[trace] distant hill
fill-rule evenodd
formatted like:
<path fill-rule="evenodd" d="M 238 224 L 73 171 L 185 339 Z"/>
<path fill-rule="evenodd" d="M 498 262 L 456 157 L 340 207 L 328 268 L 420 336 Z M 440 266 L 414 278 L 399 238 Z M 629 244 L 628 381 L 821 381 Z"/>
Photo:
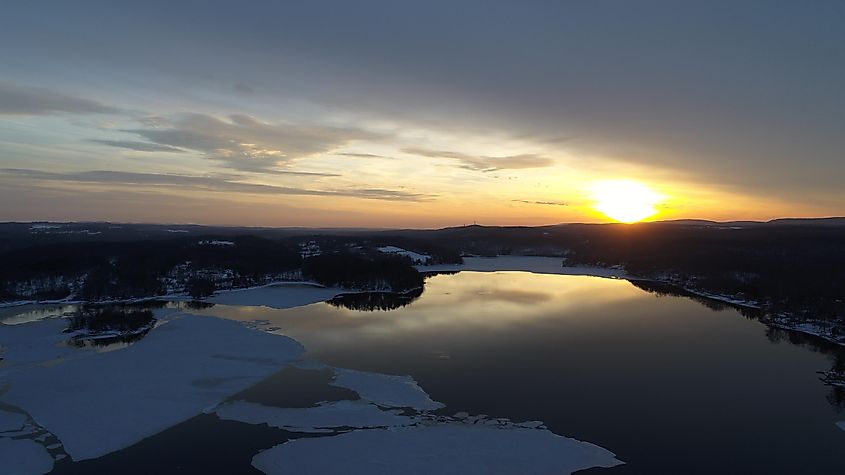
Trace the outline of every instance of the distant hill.
<path fill-rule="evenodd" d="M 655 221 L 647 224 L 668 224 L 688 226 L 704 226 L 721 227 L 740 226 L 744 227 L 757 226 L 767 226 L 771 225 L 786 226 L 845 226 L 845 217 L 825 217 L 823 218 L 779 218 L 767 221 L 727 221 L 723 222 L 699 219 L 686 219 Z"/>
<path fill-rule="evenodd" d="M 802 225 L 825 226 L 845 226 L 845 217 L 828 217 L 826 218 L 781 218 L 769 221 L 767 224 L 789 225 Z"/>

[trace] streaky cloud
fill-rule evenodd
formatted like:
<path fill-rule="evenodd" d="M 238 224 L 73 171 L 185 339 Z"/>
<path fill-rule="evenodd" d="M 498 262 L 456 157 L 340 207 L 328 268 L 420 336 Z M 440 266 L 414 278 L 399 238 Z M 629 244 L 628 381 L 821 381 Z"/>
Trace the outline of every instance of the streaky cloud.
<path fill-rule="evenodd" d="M 180 148 L 152 143 L 133 141 L 109 140 L 92 139 L 91 142 L 98 143 L 98 144 L 144 152 L 166 152 L 181 153 L 186 151 Z"/>
<path fill-rule="evenodd" d="M 434 158 L 445 158 L 455 160 L 459 162 L 459 167 L 471 170 L 487 172 L 509 169 L 523 169 L 548 167 L 553 165 L 554 161 L 547 157 L 535 154 L 523 154 L 503 156 L 479 156 L 450 151 L 434 150 L 422 148 L 403 148 L 402 152 L 413 155 Z"/>
<path fill-rule="evenodd" d="M 26 169 L 0 169 L 4 173 L 22 179 L 62 182 L 72 182 L 110 185 L 146 186 L 184 188 L 189 187 L 206 191 L 269 195 L 291 195 L 337 197 L 347 197 L 376 200 L 395 201 L 427 201 L 437 196 L 390 189 L 368 188 L 315 189 L 291 187 L 236 181 L 235 177 L 207 175 L 201 176 L 170 174 L 158 174 L 100 170 L 69 173 L 59 173 Z"/>
<path fill-rule="evenodd" d="M 202 154 L 208 158 L 219 161 L 229 168 L 244 171 L 271 173 L 293 160 L 329 152 L 357 140 L 375 139 L 380 135 L 354 128 L 310 125 L 297 125 L 285 123 L 274 124 L 260 121 L 248 115 L 232 114 L 225 120 L 206 114 L 195 113 L 172 117 L 146 117 L 141 122 L 145 127 L 123 131 L 134 134 L 160 146 L 191 150 Z"/>
<path fill-rule="evenodd" d="M 71 96 L 47 89 L 9 84 L 0 82 L 0 115 L 49 115 L 63 113 L 88 114 L 98 113 L 103 114 L 109 114 L 122 113 L 121 109 L 109 106 L 93 100 Z"/>
<path fill-rule="evenodd" d="M 360 153 L 345 152 L 341 153 L 335 153 L 335 155 L 352 157 L 359 158 L 391 158 L 384 155 L 375 154 L 369 153 Z"/>
<path fill-rule="evenodd" d="M 557 201 L 536 201 L 528 200 L 516 199 L 511 201 L 515 202 L 536 205 L 563 206 L 569 206 L 569 203 L 565 202 Z"/>

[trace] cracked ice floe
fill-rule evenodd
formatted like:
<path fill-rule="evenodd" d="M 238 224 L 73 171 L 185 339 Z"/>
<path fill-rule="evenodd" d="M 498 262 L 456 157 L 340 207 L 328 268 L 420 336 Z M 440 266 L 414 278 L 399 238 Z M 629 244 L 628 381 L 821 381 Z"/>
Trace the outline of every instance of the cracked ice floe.
<path fill-rule="evenodd" d="M 357 392 L 362 399 L 385 407 L 407 407 L 422 411 L 434 410 L 446 407 L 442 403 L 433 401 L 425 391 L 421 389 L 415 380 L 409 376 L 398 376 L 364 372 L 352 370 L 335 368 L 336 377 L 330 384 L 334 386 L 346 388 Z"/>
<path fill-rule="evenodd" d="M 219 418 L 253 424 L 263 424 L 295 432 L 330 432 L 339 428 L 367 428 L 400 426 L 414 423 L 416 419 L 398 414 L 397 411 L 384 411 L 372 404 L 359 401 L 340 401 L 322 404 L 309 408 L 281 408 L 240 401 L 225 404 L 215 410 Z"/>
<path fill-rule="evenodd" d="M 5 432 L 16 431 L 23 429 L 28 417 L 24 414 L 11 412 L 0 410 L 0 435 Z"/>
<path fill-rule="evenodd" d="M 12 347 L 5 356 L 12 360 L 10 368 L 0 368 L 0 378 L 10 383 L 5 393 L 0 394 L 0 400 L 26 410 L 36 422 L 56 436 L 63 444 L 65 451 L 75 460 L 95 458 L 128 446 L 201 413 L 204 409 L 218 405 L 226 398 L 253 385 L 284 367 L 302 354 L 303 346 L 289 338 L 246 328 L 241 323 L 210 317 L 184 315 L 168 321 L 152 330 L 144 339 L 124 349 L 108 353 L 74 350 L 76 357 L 61 360 L 60 364 L 30 366 L 24 371 L 16 371 L 14 356 L 21 354 L 30 362 L 34 355 L 33 351 L 18 351 Z M 6 345 L 8 327 L 0 326 L 0 344 Z M 48 321 L 17 326 L 37 325 L 51 330 Z M 42 351 L 52 357 L 52 349 L 48 347 Z"/>
<path fill-rule="evenodd" d="M 5 475 L 40 475 L 48 473 L 52 470 L 54 461 L 52 457 L 45 448 L 37 443 L 30 440 L 17 440 L 6 438 L 0 438 L 0 470 Z"/>
<path fill-rule="evenodd" d="M 354 473 L 419 475 L 432 473 L 469 475 L 476 474 L 506 474 L 523 473 L 560 475 L 592 467 L 611 467 L 622 463 L 610 452 L 595 445 L 556 435 L 549 430 L 453 423 L 384 429 L 357 430 L 336 436 L 292 440 L 262 452 L 253 458 L 252 465 L 268 475 L 287 473 L 319 473 L 324 475 Z"/>
<path fill-rule="evenodd" d="M 266 286 L 244 289 L 239 289 L 221 292 L 206 300 L 211 303 L 227 305 L 254 306 L 264 306 L 277 309 L 287 309 L 326 301 L 343 292 L 343 289 L 323 287 L 315 284 L 301 283 L 292 283 L 288 284 L 280 283 Z"/>

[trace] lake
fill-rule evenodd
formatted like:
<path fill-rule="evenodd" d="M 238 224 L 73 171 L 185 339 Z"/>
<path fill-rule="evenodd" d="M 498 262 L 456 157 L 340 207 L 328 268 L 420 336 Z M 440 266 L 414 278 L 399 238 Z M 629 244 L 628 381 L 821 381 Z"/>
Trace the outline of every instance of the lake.
<path fill-rule="evenodd" d="M 447 406 L 436 412 L 450 415 L 460 411 L 516 421 L 542 420 L 552 432 L 595 444 L 614 452 L 626 464 L 608 469 L 591 469 L 583 473 L 633 474 L 792 473 L 845 473 L 845 432 L 835 425 L 843 419 L 843 394 L 819 382 L 817 373 L 845 361 L 843 349 L 795 334 L 771 329 L 754 319 L 754 312 L 671 294 L 649 292 L 626 280 L 519 272 L 464 272 L 429 276 L 423 293 L 395 302 L 384 296 L 360 296 L 286 309 L 220 304 L 188 311 L 247 323 L 293 338 L 304 345 L 307 359 L 336 367 L 413 377 L 431 398 Z M 248 465 L 252 454 L 288 439 L 289 433 L 264 426 L 246 425 L 203 414 L 127 448 L 97 459 L 77 463 L 59 462 L 53 473 L 207 473 L 213 471 L 260 473 Z M 348 399 L 347 390 L 326 385 L 332 376 L 318 368 L 287 369 L 232 398 L 285 407 L 308 407 L 319 401 Z"/>

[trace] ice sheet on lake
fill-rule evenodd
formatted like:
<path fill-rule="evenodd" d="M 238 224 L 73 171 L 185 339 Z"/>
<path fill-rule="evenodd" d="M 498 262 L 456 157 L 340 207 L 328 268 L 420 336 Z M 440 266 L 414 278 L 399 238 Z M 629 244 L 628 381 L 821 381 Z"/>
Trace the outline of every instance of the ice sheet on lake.
<path fill-rule="evenodd" d="M 4 358 L 3 364 L 0 368 L 0 382 L 4 379 L 3 374 L 37 364 L 49 364 L 49 362 L 57 362 L 89 352 L 81 352 L 61 344 L 69 338 L 68 334 L 61 333 L 67 326 L 67 320 L 61 319 L 50 319 L 16 325 L 8 325 L 0 324 L 0 357 Z"/>
<path fill-rule="evenodd" d="M 310 408 L 286 408 L 272 407 L 241 401 L 225 404 L 214 411 L 221 419 L 232 420 L 252 424 L 266 424 L 270 426 L 296 432 L 325 432 L 344 427 L 363 428 L 401 426 L 413 423 L 415 419 L 397 414 L 398 411 L 384 411 L 372 404 L 360 401 L 341 401 L 326 403 Z"/>
<path fill-rule="evenodd" d="M 43 446 L 30 440 L 17 440 L 0 437 L 0 473 L 7 475 L 40 475 L 48 473 L 52 470 L 54 461 L 52 457 Z"/>
<path fill-rule="evenodd" d="M 31 360 L 36 350 L 24 351 L 13 346 L 6 355 L 10 360 L 10 367 L 0 367 L 0 380 L 5 380 L 10 387 L 0 395 L 0 400 L 24 409 L 39 424 L 61 440 L 67 453 L 75 460 L 94 458 L 128 446 L 201 413 L 204 409 L 215 406 L 229 396 L 247 388 L 284 367 L 302 354 L 303 347 L 292 339 L 247 328 L 240 323 L 211 317 L 186 315 L 176 317 L 155 328 L 142 340 L 122 350 L 105 353 L 74 350 L 79 357 L 48 365 L 31 366 L 25 371 L 16 371 L 14 358 L 21 357 Z M 33 325 L 42 330 L 50 330 L 51 320 L 12 327 L 0 326 L 0 342 L 9 330 Z M 52 356 L 52 348 L 42 348 L 48 358 Z"/>
<path fill-rule="evenodd" d="M 338 288 L 324 287 L 318 285 L 305 283 L 292 283 L 290 284 L 276 284 L 246 289 L 241 289 L 221 292 L 207 299 L 207 302 L 226 305 L 255 306 L 264 306 L 279 309 L 284 309 L 298 307 L 328 300 L 346 291 Z"/>
<path fill-rule="evenodd" d="M 443 474 L 508 474 L 523 473 L 560 475 L 592 467 L 611 467 L 622 463 L 610 452 L 595 445 L 556 435 L 547 430 L 453 423 L 446 424 L 385 429 L 358 430 L 335 436 L 292 440 L 262 452 L 253 458 L 253 466 L 269 475 L 288 473 L 309 473 L 332 474 L 365 473 L 369 475 L 383 475 L 400 473 L 404 475 Z"/>
<path fill-rule="evenodd" d="M 17 431 L 21 430 L 28 418 L 25 414 L 11 412 L 0 410 L 0 436 L 2 436 L 4 432 Z"/>
<path fill-rule="evenodd" d="M 629 277 L 623 269 L 592 267 L 564 267 L 562 258 L 554 257 L 520 256 L 500 256 L 492 258 L 474 257 L 464 257 L 464 264 L 445 264 L 416 266 L 417 269 L 423 272 L 460 271 L 494 272 L 499 271 L 520 271 L 545 274 L 576 275 L 623 278 Z"/>
<path fill-rule="evenodd" d="M 434 401 L 428 395 L 411 376 L 398 376 L 364 372 L 352 370 L 335 368 L 336 377 L 330 384 L 334 386 L 346 388 L 355 391 L 363 399 L 381 406 L 392 407 L 409 407 L 421 411 L 434 410 L 445 407 L 442 403 Z"/>

